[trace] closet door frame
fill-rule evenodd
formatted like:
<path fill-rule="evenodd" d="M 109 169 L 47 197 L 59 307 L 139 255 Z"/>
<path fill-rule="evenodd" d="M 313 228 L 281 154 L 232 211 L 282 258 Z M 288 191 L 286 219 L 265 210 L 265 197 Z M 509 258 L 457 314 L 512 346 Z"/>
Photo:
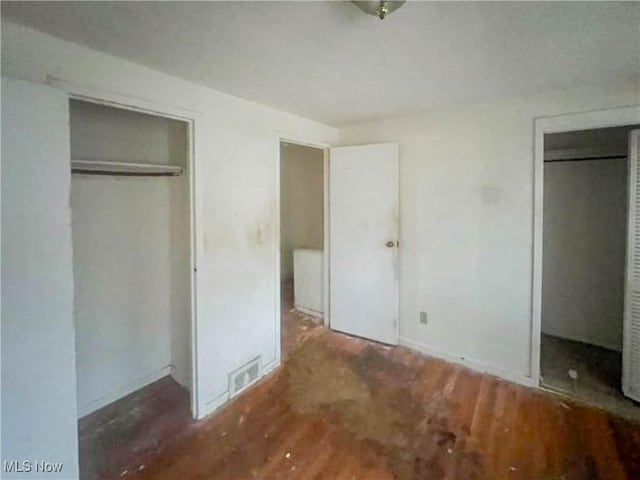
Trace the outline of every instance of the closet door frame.
<path fill-rule="evenodd" d="M 202 195 L 201 180 L 197 174 L 198 170 L 196 159 L 196 130 L 201 124 L 201 112 L 120 94 L 89 87 L 81 86 L 48 76 L 46 83 L 67 92 L 69 100 L 77 100 L 166 118 L 181 121 L 187 123 L 188 149 L 186 172 L 188 176 L 189 193 L 190 243 L 190 312 L 190 334 L 191 341 L 190 348 L 191 364 L 190 405 L 193 418 L 199 419 L 205 416 L 205 400 L 200 398 L 198 360 L 197 316 L 199 309 L 198 294 L 197 261 L 203 249 L 202 214 Z"/>
<path fill-rule="evenodd" d="M 620 127 L 640 124 L 640 105 L 632 106 L 539 118 L 534 119 L 534 135 L 533 224 L 532 288 L 530 366 L 530 374 L 521 383 L 540 388 L 541 315 L 542 309 L 542 272 L 543 250 L 543 197 L 544 175 L 544 135 L 548 134 L 613 127 Z"/>

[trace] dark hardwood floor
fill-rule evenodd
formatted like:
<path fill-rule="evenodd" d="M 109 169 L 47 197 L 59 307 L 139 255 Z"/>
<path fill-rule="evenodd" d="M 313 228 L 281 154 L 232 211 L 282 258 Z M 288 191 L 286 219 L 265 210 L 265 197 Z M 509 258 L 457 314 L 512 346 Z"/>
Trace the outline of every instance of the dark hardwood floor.
<path fill-rule="evenodd" d="M 281 339 L 282 357 L 285 361 L 291 353 L 301 344 L 305 342 L 310 337 L 319 334 L 322 330 L 320 327 L 322 321 L 313 318 L 295 310 L 294 305 L 294 296 L 293 279 L 282 281 L 281 288 Z"/>
<path fill-rule="evenodd" d="M 186 421 L 180 409 L 157 413 L 157 419 L 112 433 L 102 452 L 94 450 L 102 445 L 94 442 L 92 455 L 100 455 L 91 468 L 102 477 L 167 480 L 216 479 L 366 479 L 559 479 L 572 480 L 611 479 L 640 479 L 640 426 L 597 409 L 573 403 L 542 391 L 522 387 L 399 347 L 392 348 L 309 326 L 288 343 L 288 357 L 281 367 L 212 416 L 199 422 Z M 131 452 L 132 445 L 151 445 L 145 438 L 165 439 L 153 447 Z"/>
<path fill-rule="evenodd" d="M 94 480 L 125 477 L 131 468 L 140 468 L 137 460 L 140 456 L 161 451 L 178 436 L 187 433 L 195 423 L 192 419 L 188 391 L 171 378 L 167 376 L 79 420 L 79 442 L 80 476 L 82 480 Z"/>

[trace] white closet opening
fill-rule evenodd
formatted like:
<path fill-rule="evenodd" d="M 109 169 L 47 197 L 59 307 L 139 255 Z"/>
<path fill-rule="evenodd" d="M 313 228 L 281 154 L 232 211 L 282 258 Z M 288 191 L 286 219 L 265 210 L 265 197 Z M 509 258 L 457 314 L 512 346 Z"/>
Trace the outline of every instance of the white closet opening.
<path fill-rule="evenodd" d="M 75 319 L 78 416 L 83 417 L 135 391 L 169 375 L 187 390 L 191 384 L 190 206 L 189 177 L 189 125 L 183 121 L 77 100 L 70 100 L 71 171 L 71 198 L 75 297 L 74 301 Z"/>
<path fill-rule="evenodd" d="M 576 397 L 630 418 L 640 419 L 640 408 L 624 395 L 624 365 L 632 361 L 635 350 L 624 344 L 624 339 L 634 334 L 632 325 L 625 325 L 625 307 L 631 300 L 625 292 L 625 270 L 637 264 L 629 255 L 629 239 L 634 239 L 633 230 L 635 195 L 630 196 L 629 185 L 635 185 L 636 177 L 629 172 L 636 169 L 637 160 L 629 156 L 630 134 L 637 125 L 544 134 L 542 294 L 541 329 L 541 383 L 543 387 Z"/>

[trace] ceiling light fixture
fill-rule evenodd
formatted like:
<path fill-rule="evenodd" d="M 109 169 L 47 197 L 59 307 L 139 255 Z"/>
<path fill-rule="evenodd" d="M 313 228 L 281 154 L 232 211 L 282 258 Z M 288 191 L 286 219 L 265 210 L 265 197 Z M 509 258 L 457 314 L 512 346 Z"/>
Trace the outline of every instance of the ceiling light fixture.
<path fill-rule="evenodd" d="M 356 4 L 359 8 L 368 14 L 378 16 L 382 20 L 389 14 L 396 10 L 405 3 L 405 0 L 400 1 L 353 1 L 352 3 Z"/>

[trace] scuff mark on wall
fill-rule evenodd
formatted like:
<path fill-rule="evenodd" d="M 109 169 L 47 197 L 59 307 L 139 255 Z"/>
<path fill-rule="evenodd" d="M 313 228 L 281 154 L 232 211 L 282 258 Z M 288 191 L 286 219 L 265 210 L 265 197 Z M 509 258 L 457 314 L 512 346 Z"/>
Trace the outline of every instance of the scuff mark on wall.
<path fill-rule="evenodd" d="M 264 242 L 264 238 L 262 229 L 259 225 L 256 230 L 256 240 L 259 245 L 263 244 Z"/>
<path fill-rule="evenodd" d="M 272 240 L 275 239 L 274 233 L 275 219 L 275 206 L 274 202 L 270 202 L 270 207 L 264 214 L 260 216 L 258 221 L 252 223 L 248 230 L 247 240 L 249 246 L 260 247 L 267 245 L 272 245 Z"/>

